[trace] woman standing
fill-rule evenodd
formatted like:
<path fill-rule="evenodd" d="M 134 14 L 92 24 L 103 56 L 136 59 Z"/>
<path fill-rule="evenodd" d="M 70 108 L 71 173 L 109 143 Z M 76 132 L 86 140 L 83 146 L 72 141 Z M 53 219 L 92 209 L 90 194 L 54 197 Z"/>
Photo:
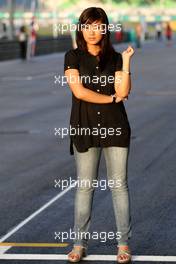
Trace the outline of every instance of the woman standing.
<path fill-rule="evenodd" d="M 170 25 L 169 22 L 168 22 L 166 26 L 165 33 L 165 35 L 167 40 L 167 44 L 169 47 L 172 43 L 172 30 Z"/>
<path fill-rule="evenodd" d="M 87 253 L 88 238 L 86 234 L 90 225 L 91 213 L 94 190 L 92 186 L 93 180 L 97 179 L 100 157 L 103 149 L 106 162 L 108 180 L 113 180 L 113 182 L 120 182 L 120 187 L 115 185 L 111 186 L 116 223 L 117 228 L 121 235 L 118 241 L 118 250 L 117 261 L 120 263 L 126 263 L 130 261 L 131 257 L 128 241 L 131 236 L 131 228 L 130 205 L 127 180 L 127 164 L 129 151 L 131 130 L 123 102 L 127 98 L 131 88 L 130 67 L 130 59 L 134 52 L 133 48 L 129 47 L 122 54 L 114 50 L 110 41 L 110 35 L 109 24 L 107 16 L 103 9 L 95 7 L 91 7 L 84 10 L 80 16 L 77 27 L 76 36 L 77 48 L 67 51 L 65 55 L 64 68 L 65 75 L 72 93 L 72 107 L 70 121 L 70 125 L 77 133 L 73 133 L 70 129 L 70 154 L 75 156 L 77 172 L 77 176 L 80 181 L 89 181 L 89 186 L 77 186 L 75 201 L 75 217 L 74 230 L 76 234 L 84 234 L 75 238 L 73 250 L 68 255 L 69 262 L 79 262 Z M 109 132 L 104 137 L 101 136 L 102 128 Z M 101 76 L 106 77 L 106 83 L 101 83 Z M 115 81 L 110 81 L 109 76 L 114 77 Z M 86 130 L 86 133 L 80 133 L 80 129 Z"/>
<path fill-rule="evenodd" d="M 25 26 L 21 26 L 20 29 L 19 35 L 18 36 L 20 47 L 20 55 L 22 56 L 20 56 L 22 60 L 25 60 L 26 59 L 27 45 L 27 35 L 26 31 Z"/>

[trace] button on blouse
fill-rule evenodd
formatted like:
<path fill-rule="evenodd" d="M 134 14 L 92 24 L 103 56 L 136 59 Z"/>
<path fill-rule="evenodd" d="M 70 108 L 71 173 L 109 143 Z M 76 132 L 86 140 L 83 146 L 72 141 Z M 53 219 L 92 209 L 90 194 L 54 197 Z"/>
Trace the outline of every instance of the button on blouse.
<path fill-rule="evenodd" d="M 74 155 L 73 142 L 79 152 L 86 152 L 91 147 L 106 147 L 111 146 L 128 147 L 130 143 L 131 130 L 127 115 L 123 101 L 114 104 L 112 103 L 101 104 L 89 102 L 76 98 L 72 92 L 72 103 L 69 127 L 78 129 L 87 128 L 92 132 L 86 133 L 69 133 L 70 141 L 70 154 Z M 115 77 L 115 72 L 122 69 L 123 62 L 121 53 L 115 51 L 115 55 L 111 60 L 107 61 L 105 68 L 100 71 L 99 62 L 95 56 L 86 51 L 77 48 L 75 49 L 71 49 L 65 53 L 64 64 L 64 71 L 68 69 L 78 69 L 80 77 L 83 76 L 88 76 L 89 83 L 86 78 L 81 79 L 83 86 L 89 89 L 102 94 L 110 95 L 115 93 L 114 83 L 111 78 L 108 82 L 108 76 Z M 102 76 L 106 82 L 106 83 L 100 81 Z M 98 129 L 99 133 L 94 133 L 91 131 L 97 131 Z"/>

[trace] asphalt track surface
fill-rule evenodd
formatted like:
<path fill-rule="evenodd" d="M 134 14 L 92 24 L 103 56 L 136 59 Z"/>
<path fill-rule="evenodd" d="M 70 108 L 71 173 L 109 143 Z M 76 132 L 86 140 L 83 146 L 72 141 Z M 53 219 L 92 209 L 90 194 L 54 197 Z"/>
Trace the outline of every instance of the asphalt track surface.
<path fill-rule="evenodd" d="M 69 143 L 68 136 L 62 138 L 55 134 L 54 128 L 68 127 L 71 107 L 71 92 L 67 85 L 62 86 L 55 82 L 55 75 L 63 75 L 63 64 L 64 52 L 35 58 L 25 63 L 18 60 L 0 63 L 0 176 L 0 242 L 27 243 L 60 243 L 61 241 L 55 239 L 55 232 L 68 232 L 73 226 L 74 200 L 75 188 L 67 188 L 64 192 L 59 188 L 55 187 L 55 180 L 62 179 L 76 179 L 76 173 L 74 157 L 69 154 Z M 176 210 L 175 204 L 176 198 L 176 124 L 175 120 L 176 106 L 176 74 L 175 70 L 176 60 L 176 46 L 167 47 L 165 43 L 147 42 L 141 50 L 137 50 L 132 60 L 132 91 L 125 105 L 132 129 L 131 146 L 128 173 L 130 195 L 131 199 L 133 232 L 130 243 L 134 258 L 132 263 L 176 263 Z M 39 245 L 35 247 L 0 246 L 0 263 L 33 263 L 67 263 L 66 255 L 71 249 L 72 241 L 67 239 L 68 246 L 62 247 L 43 247 Z M 98 187 L 95 191 L 90 231 L 105 232 L 116 231 L 115 221 L 110 189 L 102 190 Z M 84 263 L 115 263 L 116 241 L 111 239 L 104 242 L 99 240 L 90 240 L 88 252 L 90 259 Z M 104 157 L 102 154 L 99 171 L 99 180 L 106 179 L 106 169 Z M 21 254 L 24 258 L 23 260 L 15 259 L 12 254 Z M 127 45 L 115 46 L 121 52 Z M 3 254 L 12 256 L 12 259 L 3 259 Z M 149 256 L 150 260 L 145 260 L 145 256 Z M 163 256 L 157 262 L 157 256 Z M 28 260 L 26 254 L 31 254 Z M 39 260 L 34 259 L 39 254 Z M 168 256 L 175 256 L 172 260 Z"/>

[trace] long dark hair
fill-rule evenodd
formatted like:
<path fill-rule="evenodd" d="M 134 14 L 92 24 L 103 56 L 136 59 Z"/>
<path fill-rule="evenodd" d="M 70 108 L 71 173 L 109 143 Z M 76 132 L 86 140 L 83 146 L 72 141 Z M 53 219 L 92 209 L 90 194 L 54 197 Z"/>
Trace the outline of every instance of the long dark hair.
<path fill-rule="evenodd" d="M 77 24 L 76 35 L 76 39 L 77 47 L 82 50 L 88 52 L 87 47 L 86 41 L 84 39 L 83 34 L 81 29 L 81 25 L 87 24 L 91 24 L 95 21 L 99 20 L 103 24 L 105 24 L 106 28 L 106 33 L 104 33 L 102 38 L 100 42 L 100 46 L 101 50 L 98 55 L 100 59 L 99 64 L 101 69 L 103 69 L 108 60 L 114 55 L 115 51 L 111 43 L 110 38 L 110 32 L 108 27 L 109 23 L 108 18 L 105 12 L 102 8 L 96 7 L 89 7 L 82 12 L 79 18 L 79 20 Z"/>

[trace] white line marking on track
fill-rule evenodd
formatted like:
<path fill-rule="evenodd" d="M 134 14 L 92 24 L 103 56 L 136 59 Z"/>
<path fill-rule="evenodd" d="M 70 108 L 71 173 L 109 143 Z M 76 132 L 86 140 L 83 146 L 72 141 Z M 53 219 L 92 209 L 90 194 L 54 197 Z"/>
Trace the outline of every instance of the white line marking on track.
<path fill-rule="evenodd" d="M 63 254 L 0 254 L 0 259 L 9 259 L 13 260 L 17 259 L 26 260 L 67 260 L 67 255 Z M 135 256 L 136 255 L 132 256 L 132 261 L 145 261 L 156 262 L 160 261 L 167 262 L 176 262 L 176 256 L 161 256 L 147 255 Z M 90 255 L 88 256 L 83 258 L 83 260 L 92 261 L 116 261 L 116 255 Z"/>
<path fill-rule="evenodd" d="M 40 208 L 24 220 L 15 227 L 11 229 L 8 233 L 0 238 L 0 242 L 2 242 L 4 241 L 16 232 L 21 228 L 35 217 L 45 210 L 47 208 L 57 200 L 63 196 L 65 194 L 72 188 L 76 185 L 76 183 L 72 185 L 71 185 L 67 188 L 61 192 Z M 6 247 L 8 248 L 2 248 L 0 251 L 1 254 L 5 253 L 10 247 Z"/>
<path fill-rule="evenodd" d="M 9 249 L 11 248 L 11 246 L 7 246 L 5 247 L 0 247 L 0 255 L 4 253 Z"/>

